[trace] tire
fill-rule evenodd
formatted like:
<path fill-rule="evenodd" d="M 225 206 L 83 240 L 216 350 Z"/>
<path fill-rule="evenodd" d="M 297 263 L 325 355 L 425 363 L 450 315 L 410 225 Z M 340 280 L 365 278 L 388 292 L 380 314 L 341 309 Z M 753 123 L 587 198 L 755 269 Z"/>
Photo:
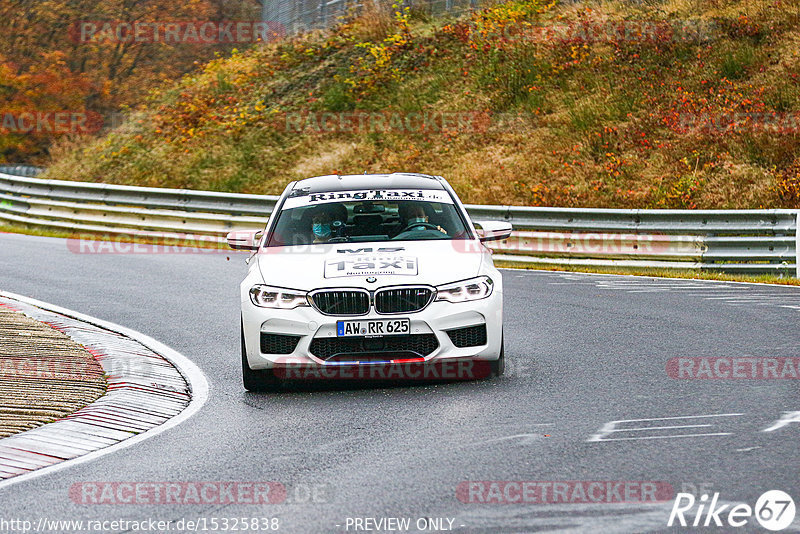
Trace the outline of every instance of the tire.
<path fill-rule="evenodd" d="M 504 337 L 501 341 L 501 345 L 500 354 L 498 359 L 490 362 L 490 377 L 498 377 L 503 375 L 505 368 L 504 345 Z"/>
<path fill-rule="evenodd" d="M 265 370 L 254 370 L 250 368 L 247 360 L 244 333 L 242 324 L 241 329 L 241 342 L 242 370 L 243 384 L 245 389 L 252 392 L 261 392 L 274 391 L 278 389 L 280 385 L 280 381 L 271 369 Z"/>

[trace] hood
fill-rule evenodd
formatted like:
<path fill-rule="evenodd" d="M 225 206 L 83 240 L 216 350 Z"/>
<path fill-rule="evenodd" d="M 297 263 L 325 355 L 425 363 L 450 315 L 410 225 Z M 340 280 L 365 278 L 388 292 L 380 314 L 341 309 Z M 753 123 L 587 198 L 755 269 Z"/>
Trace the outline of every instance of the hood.
<path fill-rule="evenodd" d="M 455 240 L 417 241 L 368 243 L 340 243 L 285 247 L 262 248 L 256 256 L 259 270 L 266 284 L 296 289 L 309 290 L 324 287 L 360 287 L 370 289 L 391 285 L 417 284 L 438 285 L 478 276 L 483 256 L 489 252 L 475 241 Z"/>

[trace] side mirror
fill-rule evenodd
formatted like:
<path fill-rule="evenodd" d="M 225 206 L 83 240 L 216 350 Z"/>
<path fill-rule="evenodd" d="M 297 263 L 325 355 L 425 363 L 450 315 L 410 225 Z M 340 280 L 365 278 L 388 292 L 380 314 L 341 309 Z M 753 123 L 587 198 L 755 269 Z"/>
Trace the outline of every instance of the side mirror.
<path fill-rule="evenodd" d="M 511 223 L 499 221 L 475 221 L 475 225 L 481 227 L 478 231 L 479 240 L 482 242 L 502 240 L 507 239 L 511 234 L 513 230 Z"/>
<path fill-rule="evenodd" d="M 226 237 L 227 243 L 230 248 L 237 250 L 258 250 L 260 241 L 263 231 L 261 230 L 242 230 L 228 233 Z"/>

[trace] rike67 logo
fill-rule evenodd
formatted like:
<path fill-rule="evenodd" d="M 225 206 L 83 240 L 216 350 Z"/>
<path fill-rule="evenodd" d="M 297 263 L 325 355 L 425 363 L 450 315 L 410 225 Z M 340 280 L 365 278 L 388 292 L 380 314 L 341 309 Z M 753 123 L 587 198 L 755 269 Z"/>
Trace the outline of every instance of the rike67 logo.
<path fill-rule="evenodd" d="M 750 522 L 754 518 L 762 528 L 772 531 L 780 531 L 791 525 L 795 517 L 796 509 L 795 504 L 791 496 L 781 490 L 771 490 L 762 494 L 757 500 L 754 507 L 744 503 L 719 503 L 719 492 L 714 493 L 710 501 L 708 495 L 703 493 L 697 501 L 691 493 L 678 493 L 668 520 L 667 526 L 697 527 L 702 526 L 732 527 L 755 526 Z"/>

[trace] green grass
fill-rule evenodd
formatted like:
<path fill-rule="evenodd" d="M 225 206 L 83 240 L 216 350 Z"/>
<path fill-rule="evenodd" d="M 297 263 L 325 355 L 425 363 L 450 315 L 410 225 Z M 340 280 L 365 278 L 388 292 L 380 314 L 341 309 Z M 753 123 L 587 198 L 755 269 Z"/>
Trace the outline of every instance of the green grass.
<path fill-rule="evenodd" d="M 543 264 L 507 261 L 495 261 L 495 265 L 500 268 L 531 270 L 601 274 L 628 275 L 646 277 L 709 280 L 735 282 L 785 285 L 800 286 L 800 279 L 792 277 L 780 277 L 772 275 L 744 275 L 710 271 L 668 269 L 658 268 L 627 268 L 576 266 L 555 266 L 551 264 Z"/>
<path fill-rule="evenodd" d="M 22 226 L 20 225 L 0 224 L 0 233 L 12 233 L 26 235 L 63 238 L 68 238 L 73 236 L 73 233 L 42 228 Z"/>
<path fill-rule="evenodd" d="M 756 64 L 757 60 L 755 47 L 748 43 L 744 43 L 738 48 L 725 54 L 721 67 L 721 74 L 730 80 L 737 80 L 745 78 L 749 70 Z"/>

